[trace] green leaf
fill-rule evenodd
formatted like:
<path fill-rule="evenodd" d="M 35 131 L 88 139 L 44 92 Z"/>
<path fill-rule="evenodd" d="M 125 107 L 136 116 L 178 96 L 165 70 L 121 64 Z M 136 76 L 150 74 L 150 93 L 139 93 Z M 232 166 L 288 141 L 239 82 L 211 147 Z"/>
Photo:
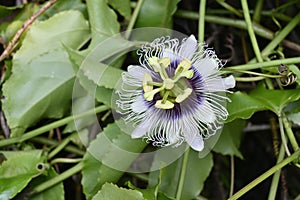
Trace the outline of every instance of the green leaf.
<path fill-rule="evenodd" d="M 7 7 L 2 5 L 0 5 L 0 18 L 4 18 L 10 15 L 15 11 L 24 7 L 23 5 L 11 7 Z"/>
<path fill-rule="evenodd" d="M 130 0 L 107 0 L 109 5 L 110 5 L 116 10 L 123 16 L 128 20 L 130 19 L 131 13 L 131 9 Z"/>
<path fill-rule="evenodd" d="M 184 182 L 184 185 L 182 194 L 181 199 L 193 199 L 197 197 L 203 189 L 204 183 L 208 176 L 213 166 L 213 161 L 211 153 L 207 154 L 206 157 L 199 159 L 197 151 L 190 150 L 186 174 Z M 178 159 L 177 161 L 173 163 L 162 169 L 162 177 L 160 186 L 159 191 L 165 194 L 170 198 L 175 198 L 176 196 L 182 164 L 182 159 Z M 158 170 L 150 173 L 149 187 L 154 187 L 157 183 L 159 174 Z"/>
<path fill-rule="evenodd" d="M 32 26 L 26 36 L 20 49 L 15 55 L 13 59 L 13 63 L 12 74 L 3 87 L 3 94 L 5 98 L 2 100 L 4 112 L 6 116 L 8 124 L 12 131 L 13 136 L 22 134 L 26 129 L 37 122 L 42 118 L 61 118 L 67 109 L 68 110 L 70 104 L 73 84 L 75 75 L 73 69 L 72 64 L 69 59 L 68 55 L 62 47 L 62 43 L 72 48 L 79 48 L 89 35 L 86 22 L 81 14 L 77 11 L 67 11 L 56 15 L 48 20 Z"/>
<path fill-rule="evenodd" d="M 128 187 L 131 189 L 137 190 L 143 194 L 143 198 L 146 200 L 173 200 L 173 198 L 170 198 L 164 195 L 163 193 L 159 192 L 158 191 L 159 187 L 161 183 L 161 175 L 163 174 L 160 174 L 158 181 L 158 182 L 155 186 L 155 187 L 147 189 L 141 189 L 137 187 L 136 187 L 130 182 L 128 182 Z"/>
<path fill-rule="evenodd" d="M 88 25 L 86 21 L 80 12 L 76 11 L 65 11 L 59 13 L 55 15 L 49 19 L 41 22 L 32 26 L 28 32 L 23 42 L 22 46 L 19 50 L 14 56 L 14 64 L 20 66 L 24 67 L 25 66 L 38 56 L 58 48 L 60 48 L 64 45 L 70 48 L 77 49 L 81 47 L 88 40 L 90 35 Z M 15 69 L 14 72 L 16 72 L 20 69 Z M 31 52 L 34 48 L 34 53 Z"/>
<path fill-rule="evenodd" d="M 163 0 L 165 1 L 159 0 L 144 0 L 139 14 L 135 25 L 136 28 L 147 27 L 157 27 L 172 28 L 173 21 L 172 18 L 177 9 L 177 3 L 181 1 L 179 0 Z"/>
<path fill-rule="evenodd" d="M 249 119 L 254 113 L 258 111 L 265 110 L 265 106 L 259 101 L 252 97 L 244 93 L 238 91 L 232 94 L 229 94 L 228 97 L 230 98 L 231 102 L 227 104 L 227 110 L 229 114 L 228 118 L 227 118 L 226 122 L 230 122 L 234 120 L 239 118 L 244 119 Z"/>
<path fill-rule="evenodd" d="M 87 94 L 85 94 L 85 96 L 78 98 L 75 100 L 73 100 L 72 109 L 72 113 L 74 114 L 78 114 L 91 109 L 94 108 L 95 104 L 94 102 L 94 98 Z M 77 130 L 78 131 L 79 131 L 96 122 L 96 118 L 93 116 L 87 116 L 79 119 L 77 119 L 67 124 L 68 125 L 64 128 L 63 133 L 69 133 Z"/>
<path fill-rule="evenodd" d="M 50 199 L 57 200 L 64 200 L 64 187 L 62 181 L 54 186 L 46 190 L 31 197 L 30 196 L 30 200 L 52 200 Z M 30 185 L 32 188 L 35 184 L 35 186 L 47 181 L 57 176 L 58 175 L 52 166 L 47 172 L 47 175 L 42 175 L 35 179 L 34 179 Z"/>
<path fill-rule="evenodd" d="M 124 188 L 120 188 L 115 185 L 110 183 L 105 183 L 102 188 L 92 199 L 93 200 L 119 200 L 123 199 L 134 200 L 144 200 L 142 193 L 139 192 L 134 190 L 129 190 Z"/>
<path fill-rule="evenodd" d="M 58 13 L 63 11 L 74 10 L 80 11 L 87 19 L 86 5 L 80 0 L 71 0 L 73 1 L 67 0 L 59 0 L 42 14 L 39 18 L 39 20 L 44 20 Z"/>
<path fill-rule="evenodd" d="M 115 88 L 116 84 L 121 77 L 123 70 L 118 69 L 110 66 L 111 63 L 130 51 L 134 47 L 137 45 L 137 42 L 132 42 L 125 39 L 119 35 L 115 36 L 103 41 L 96 46 L 87 56 L 81 64 L 80 69 L 87 78 L 92 81 L 99 86 L 111 89 Z"/>
<path fill-rule="evenodd" d="M 105 182 L 117 182 L 124 172 L 131 164 L 135 160 L 138 155 L 138 153 L 142 151 L 147 144 L 141 140 L 134 140 L 128 135 L 120 131 L 119 127 L 114 123 L 108 125 L 97 137 L 94 141 L 92 141 L 83 159 L 84 166 L 82 172 L 83 177 L 82 180 L 83 189 L 87 199 L 91 199 L 101 187 Z M 111 169 L 111 166 L 116 167 Z M 99 161 L 101 160 L 104 164 Z"/>
<path fill-rule="evenodd" d="M 90 26 L 91 27 L 92 39 L 91 43 L 89 47 L 90 49 L 94 48 L 97 44 L 111 36 L 115 35 L 115 34 L 119 33 L 120 27 L 120 26 L 117 20 L 117 16 L 115 12 L 110 8 L 109 7 L 105 0 L 86 0 L 87 7 L 88 11 Z"/>
<path fill-rule="evenodd" d="M 227 155 L 236 156 L 242 159 L 243 157 L 239 150 L 238 151 L 241 141 L 242 137 L 243 129 L 247 121 L 239 119 L 237 119 L 233 121 L 225 124 L 219 139 L 217 143 L 214 147 L 213 150 L 218 153 L 220 153 L 223 155 Z"/>
<path fill-rule="evenodd" d="M 230 122 L 238 118 L 245 119 L 249 119 L 255 112 L 265 110 L 272 110 L 275 114 L 279 115 L 284 107 L 288 105 L 288 103 L 298 100 L 300 97 L 300 89 L 273 90 L 266 89 L 263 85 L 259 85 L 248 95 L 244 93 L 240 92 L 236 92 L 228 95 L 231 100 L 231 102 L 227 104 L 227 109 L 229 114 L 228 118 L 225 122 Z"/>
<path fill-rule="evenodd" d="M 10 199 L 12 198 L 26 187 L 26 185 L 30 182 L 32 178 L 37 176 L 42 173 L 38 168 L 37 169 L 38 164 L 43 164 L 44 159 L 42 156 L 42 151 L 38 150 L 32 151 L 16 151 L 12 152 L 0 151 L 7 159 L 0 165 L 0 199 L 3 200 Z"/>
<path fill-rule="evenodd" d="M 127 184 L 130 189 L 136 190 L 142 193 L 144 199 L 147 200 L 155 200 L 157 195 L 157 191 L 156 190 L 158 186 L 158 185 L 154 187 L 156 188 L 145 189 L 141 189 L 137 187 L 136 187 L 130 182 L 127 183 Z"/>
<path fill-rule="evenodd" d="M 291 102 L 284 110 L 289 120 L 294 123 L 300 125 L 300 100 L 296 100 L 298 101 L 292 102 Z"/>
<path fill-rule="evenodd" d="M 250 93 L 250 96 L 254 98 L 264 105 L 265 108 L 274 112 L 275 114 L 280 115 L 284 107 L 288 105 L 288 103 L 298 100 L 300 97 L 300 89 L 296 89 L 276 90 L 270 90 L 266 89 L 263 85 L 260 85 L 254 90 Z"/>

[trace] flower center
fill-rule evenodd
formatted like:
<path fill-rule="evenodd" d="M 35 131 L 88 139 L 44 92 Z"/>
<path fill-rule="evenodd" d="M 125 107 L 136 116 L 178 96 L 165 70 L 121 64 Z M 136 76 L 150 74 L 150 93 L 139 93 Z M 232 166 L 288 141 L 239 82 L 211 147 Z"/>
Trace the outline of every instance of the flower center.
<path fill-rule="evenodd" d="M 176 69 L 173 77 L 169 77 L 165 69 L 170 66 L 170 58 L 165 57 L 160 59 L 156 57 L 150 57 L 148 60 L 149 63 L 153 68 L 155 72 L 159 73 L 159 74 L 163 82 L 154 82 L 150 74 L 145 74 L 143 78 L 143 82 L 144 98 L 148 101 L 152 101 L 157 93 L 159 93 L 162 99 L 156 100 L 155 107 L 162 109 L 172 109 L 175 103 L 181 103 L 191 95 L 192 89 L 188 87 L 188 85 L 184 79 L 185 78 L 190 79 L 194 76 L 194 72 L 191 68 L 191 61 L 187 59 L 183 59 L 178 65 Z"/>

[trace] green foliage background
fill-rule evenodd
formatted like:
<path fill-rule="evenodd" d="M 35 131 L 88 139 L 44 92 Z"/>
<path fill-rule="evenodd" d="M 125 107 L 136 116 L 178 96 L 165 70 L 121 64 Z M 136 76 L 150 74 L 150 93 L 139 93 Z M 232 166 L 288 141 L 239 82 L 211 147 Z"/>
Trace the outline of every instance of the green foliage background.
<path fill-rule="evenodd" d="M 6 57 L 1 57 L 1 91 L 2 95 L 1 108 L 0 155 L 0 200 L 13 199 L 90 199 L 94 200 L 129 199 L 153 200 L 184 199 L 236 199 L 241 197 L 245 199 L 300 199 L 299 145 L 300 99 L 300 43 L 299 25 L 300 21 L 299 1 L 280 1 L 268 2 L 263 0 L 249 1 L 231 1 L 162 0 L 140 0 L 136 1 L 124 0 L 59 0 L 46 10 L 25 30 Z M 183 156 L 170 165 L 160 170 L 141 174 L 128 173 L 109 168 L 92 155 L 105 155 L 105 162 L 117 162 L 121 168 L 128 168 L 136 157 L 121 154 L 112 144 L 130 152 L 141 153 L 155 148 L 141 140 L 134 140 L 120 130 L 112 116 L 111 98 L 117 82 L 130 62 L 138 63 L 136 57 L 129 53 L 119 59 L 107 68 L 106 60 L 110 58 L 111 52 L 120 52 L 128 50 L 140 44 L 139 38 L 128 41 L 129 35 L 119 38 L 106 49 L 102 49 L 100 62 L 92 62 L 80 67 L 90 53 L 100 43 L 122 31 L 144 27 L 157 27 L 173 29 L 188 35 L 193 34 L 205 40 L 226 63 L 221 73 L 234 75 L 238 84 L 233 92 L 227 96 L 232 100 L 227 106 L 229 114 L 218 142 L 204 158 L 200 158 L 197 152 L 190 150 Z M 25 22 L 50 1 L 31 1 L 18 5 L 12 1 L 7 4 L 0 5 L 0 33 L 1 51 L 4 51 Z M 72 98 L 76 78 L 80 78 L 78 89 L 83 92 Z M 79 108 L 75 116 L 72 115 L 72 104 Z M 90 116 L 95 112 L 99 115 L 96 121 Z M 103 130 L 98 130 L 94 123 L 100 123 Z M 95 102 L 95 111 L 90 105 Z M 102 74 L 102 79 L 98 80 L 98 74 Z M 158 161 L 154 159 L 152 165 L 156 165 Z M 106 143 L 107 137 L 111 143 Z M 282 66 L 284 71 L 278 70 Z M 78 119 L 75 126 L 74 119 Z"/>

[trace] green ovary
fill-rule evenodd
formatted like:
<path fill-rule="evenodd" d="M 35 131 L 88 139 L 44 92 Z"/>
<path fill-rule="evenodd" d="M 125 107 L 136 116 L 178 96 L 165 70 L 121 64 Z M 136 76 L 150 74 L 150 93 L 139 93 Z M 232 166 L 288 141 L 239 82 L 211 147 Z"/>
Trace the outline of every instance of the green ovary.
<path fill-rule="evenodd" d="M 189 97 L 192 93 L 192 89 L 188 85 L 184 78 L 191 79 L 194 74 L 194 70 L 190 69 L 191 65 L 191 61 L 187 59 L 183 59 L 178 65 L 176 69 L 173 77 L 169 77 L 165 69 L 170 66 L 170 59 L 166 57 L 159 59 L 156 57 L 152 57 L 148 59 L 149 63 L 153 68 L 155 72 L 159 73 L 163 83 L 154 82 L 150 74 L 145 74 L 143 78 L 143 82 L 144 98 L 148 101 L 152 101 L 157 93 L 159 93 L 162 99 L 157 100 L 155 104 L 155 108 L 166 109 L 172 109 L 175 103 L 180 103 Z"/>

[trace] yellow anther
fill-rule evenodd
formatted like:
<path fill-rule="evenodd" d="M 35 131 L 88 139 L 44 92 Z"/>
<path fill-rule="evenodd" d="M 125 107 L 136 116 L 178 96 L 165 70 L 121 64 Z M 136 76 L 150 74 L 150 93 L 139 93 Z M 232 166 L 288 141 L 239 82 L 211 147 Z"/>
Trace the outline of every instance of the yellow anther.
<path fill-rule="evenodd" d="M 172 109 L 174 106 L 175 105 L 171 102 L 167 100 L 163 103 L 163 100 L 158 100 L 157 102 L 156 100 L 155 106 L 156 108 L 163 109 Z"/>
<path fill-rule="evenodd" d="M 162 88 L 157 88 L 155 89 L 144 93 L 144 98 L 148 101 L 152 101 L 154 97 L 154 95 L 162 90 Z"/>
<path fill-rule="evenodd" d="M 191 61 L 187 59 L 183 59 L 179 64 L 178 66 L 179 68 L 183 68 L 183 72 L 184 71 L 188 70 L 191 66 L 192 65 Z"/>
<path fill-rule="evenodd" d="M 155 72 L 159 72 L 160 70 L 160 66 L 159 59 L 158 58 L 153 56 L 153 57 L 148 58 L 148 61 L 149 63 L 153 68 Z"/>
<path fill-rule="evenodd" d="M 190 88 L 186 88 L 183 93 L 177 96 L 175 100 L 175 102 L 180 103 L 184 101 L 192 92 L 192 89 Z"/>
<path fill-rule="evenodd" d="M 152 82 L 152 78 L 150 74 L 144 74 L 142 86 L 143 86 L 143 89 L 145 93 L 150 91 L 153 90 L 153 86 L 149 85 L 148 86 L 148 82 Z"/>
<path fill-rule="evenodd" d="M 167 68 L 170 64 L 171 63 L 170 58 L 166 57 L 163 57 L 165 58 L 161 58 L 158 62 L 164 67 Z"/>
<path fill-rule="evenodd" d="M 189 79 L 191 79 L 192 78 L 194 74 L 194 70 L 190 69 L 192 70 L 189 70 L 185 71 L 180 74 L 180 77 L 185 77 Z"/>

